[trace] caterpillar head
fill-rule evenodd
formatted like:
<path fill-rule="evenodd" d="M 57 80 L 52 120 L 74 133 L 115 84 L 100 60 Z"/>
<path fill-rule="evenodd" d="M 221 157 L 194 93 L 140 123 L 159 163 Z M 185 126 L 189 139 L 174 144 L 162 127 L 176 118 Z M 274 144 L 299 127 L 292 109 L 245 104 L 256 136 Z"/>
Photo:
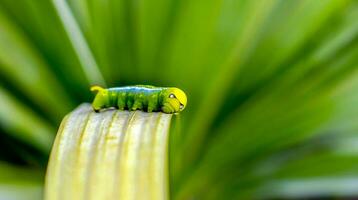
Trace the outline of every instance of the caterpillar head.
<path fill-rule="evenodd" d="M 178 113 L 182 111 L 185 107 L 187 103 L 187 98 L 185 93 L 181 90 L 177 88 L 167 88 L 163 93 L 164 97 L 163 98 L 163 104 L 162 108 L 163 112 L 168 113 Z"/>

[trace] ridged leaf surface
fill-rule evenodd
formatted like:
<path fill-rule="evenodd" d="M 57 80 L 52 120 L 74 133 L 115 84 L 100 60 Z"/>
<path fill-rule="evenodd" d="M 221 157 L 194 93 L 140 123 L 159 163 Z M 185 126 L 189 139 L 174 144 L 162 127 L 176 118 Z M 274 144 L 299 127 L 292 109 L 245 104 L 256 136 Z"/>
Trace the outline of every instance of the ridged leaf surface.
<path fill-rule="evenodd" d="M 106 110 L 99 113 L 94 112 L 89 104 L 83 104 L 65 117 L 59 129 L 51 154 L 46 178 L 45 199 L 50 200 L 73 199 L 79 200 L 84 199 L 151 199 L 156 200 L 167 199 L 167 140 L 170 122 L 172 115 L 161 113 L 149 113 L 138 111 L 133 112 L 113 110 Z"/>

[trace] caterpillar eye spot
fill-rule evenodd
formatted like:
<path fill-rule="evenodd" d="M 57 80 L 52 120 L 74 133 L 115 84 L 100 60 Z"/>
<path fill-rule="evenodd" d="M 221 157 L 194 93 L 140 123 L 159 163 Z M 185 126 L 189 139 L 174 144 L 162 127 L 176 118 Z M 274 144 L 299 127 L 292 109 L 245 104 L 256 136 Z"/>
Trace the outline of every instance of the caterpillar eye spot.
<path fill-rule="evenodd" d="M 176 98 L 174 94 L 170 94 L 169 97 L 170 98 Z"/>
<path fill-rule="evenodd" d="M 183 109 L 184 107 L 184 105 L 182 104 L 180 104 L 180 109 Z"/>

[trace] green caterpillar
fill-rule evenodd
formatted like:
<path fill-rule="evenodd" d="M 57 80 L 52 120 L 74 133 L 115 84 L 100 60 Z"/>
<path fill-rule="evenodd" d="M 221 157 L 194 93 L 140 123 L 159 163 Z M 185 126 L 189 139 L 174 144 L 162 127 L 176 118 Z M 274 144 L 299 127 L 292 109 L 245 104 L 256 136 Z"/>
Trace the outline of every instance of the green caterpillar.
<path fill-rule="evenodd" d="M 97 91 L 97 93 L 92 104 L 92 106 L 95 112 L 98 112 L 102 109 L 111 107 L 115 107 L 121 110 L 141 110 L 149 112 L 179 113 L 185 108 L 187 102 L 187 98 L 185 93 L 181 90 L 177 88 L 171 87 L 157 87 L 146 85 L 138 85 L 136 86 L 131 86 L 111 88 L 106 89 L 99 86 L 92 86 L 90 91 Z"/>

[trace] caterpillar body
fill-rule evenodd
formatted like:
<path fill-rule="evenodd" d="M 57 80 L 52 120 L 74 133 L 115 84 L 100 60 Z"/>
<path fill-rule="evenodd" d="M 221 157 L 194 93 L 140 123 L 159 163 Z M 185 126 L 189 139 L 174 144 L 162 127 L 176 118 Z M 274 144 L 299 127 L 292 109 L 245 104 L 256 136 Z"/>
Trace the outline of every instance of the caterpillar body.
<path fill-rule="evenodd" d="M 187 98 L 185 93 L 181 90 L 177 88 L 171 87 L 156 87 L 148 85 L 135 85 L 137 86 L 132 86 L 109 88 L 106 89 L 99 86 L 92 86 L 91 91 L 97 92 L 97 93 L 92 103 L 92 106 L 95 112 L 98 112 L 102 109 L 107 108 L 114 107 L 120 110 L 141 110 L 149 112 L 179 113 L 185 108 L 187 102 Z"/>

